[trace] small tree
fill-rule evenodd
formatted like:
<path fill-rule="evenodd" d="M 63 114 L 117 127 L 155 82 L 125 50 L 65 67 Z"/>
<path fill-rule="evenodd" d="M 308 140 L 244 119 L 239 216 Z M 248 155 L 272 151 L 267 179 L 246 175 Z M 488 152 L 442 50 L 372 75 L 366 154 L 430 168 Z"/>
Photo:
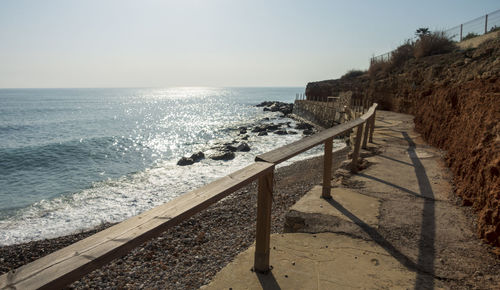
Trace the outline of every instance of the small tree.
<path fill-rule="evenodd" d="M 418 28 L 415 33 L 419 38 L 421 38 L 426 35 L 429 35 L 430 33 L 430 32 L 429 28 L 422 27 L 424 28 Z"/>

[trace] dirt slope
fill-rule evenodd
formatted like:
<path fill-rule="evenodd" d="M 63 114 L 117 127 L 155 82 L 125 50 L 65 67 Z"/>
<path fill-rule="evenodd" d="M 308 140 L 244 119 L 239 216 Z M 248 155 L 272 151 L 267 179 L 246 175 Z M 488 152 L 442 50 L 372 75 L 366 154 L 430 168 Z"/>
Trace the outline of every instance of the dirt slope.
<path fill-rule="evenodd" d="M 478 234 L 486 242 L 497 247 L 497 254 L 500 254 L 500 95 L 500 37 L 484 43 L 475 49 L 459 50 L 451 53 L 410 60 L 400 67 L 389 73 L 381 71 L 376 74 L 362 76 L 348 82 L 337 80 L 309 83 L 306 92 L 308 97 L 323 97 L 354 88 L 358 95 L 377 102 L 386 109 L 415 115 L 415 126 L 428 143 L 446 151 L 446 162 L 454 174 L 455 193 L 462 198 L 464 205 L 473 207 L 478 212 Z"/>

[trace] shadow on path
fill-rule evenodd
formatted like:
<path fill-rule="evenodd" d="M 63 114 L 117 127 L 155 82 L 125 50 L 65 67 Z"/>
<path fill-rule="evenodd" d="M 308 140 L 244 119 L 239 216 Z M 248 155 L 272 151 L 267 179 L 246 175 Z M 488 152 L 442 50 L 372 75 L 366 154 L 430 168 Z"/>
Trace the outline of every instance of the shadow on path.
<path fill-rule="evenodd" d="M 271 270 L 267 273 L 256 273 L 256 274 L 258 278 L 259 282 L 264 290 L 281 290 L 281 288 L 277 282 Z"/>
<path fill-rule="evenodd" d="M 419 247 L 419 251 L 417 264 L 426 272 L 434 275 L 435 247 L 434 249 L 436 228 L 435 215 L 435 207 L 434 194 L 429 180 L 424 167 L 417 155 L 415 149 L 416 145 L 406 132 L 401 132 L 409 146 L 407 151 L 413 164 L 419 188 L 421 195 L 425 197 L 422 213 L 422 219 L 420 240 L 418 245 Z M 417 278 L 415 289 L 430 288 L 434 287 L 434 279 L 428 279 L 419 272 Z"/>
<path fill-rule="evenodd" d="M 435 215 L 434 194 L 424 167 L 418 157 L 415 151 L 416 145 L 406 132 L 402 132 L 403 136 L 408 143 L 408 147 L 407 151 L 414 167 L 420 193 L 416 193 L 405 188 L 375 177 L 360 173 L 357 175 L 387 184 L 403 191 L 424 199 L 423 204 L 421 230 L 420 239 L 418 245 L 418 257 L 416 263 L 397 249 L 388 241 L 374 228 L 364 222 L 340 204 L 334 200 L 327 200 L 332 206 L 347 217 L 365 232 L 378 244 L 382 247 L 409 270 L 417 273 L 415 289 L 434 289 L 434 267 L 435 251 L 434 247 L 436 226 L 435 225 Z"/>

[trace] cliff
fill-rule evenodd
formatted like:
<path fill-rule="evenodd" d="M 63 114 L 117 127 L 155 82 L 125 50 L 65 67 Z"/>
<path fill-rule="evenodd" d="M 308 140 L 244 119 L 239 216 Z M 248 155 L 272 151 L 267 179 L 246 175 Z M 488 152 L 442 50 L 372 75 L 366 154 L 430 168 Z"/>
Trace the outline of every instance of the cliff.
<path fill-rule="evenodd" d="M 450 53 L 411 59 L 389 70 L 385 69 L 373 70 L 369 73 L 352 79 L 342 79 L 308 83 L 306 90 L 307 98 L 323 99 L 329 96 L 333 96 L 343 91 L 353 91 L 354 98 L 367 98 L 379 103 L 383 109 L 413 114 L 416 129 L 428 143 L 446 151 L 445 161 L 453 173 L 455 192 L 462 200 L 463 205 L 473 207 L 478 214 L 478 232 L 481 238 L 492 245 L 500 248 L 500 81 L 500 37 L 487 41 L 476 48 L 457 50 Z"/>

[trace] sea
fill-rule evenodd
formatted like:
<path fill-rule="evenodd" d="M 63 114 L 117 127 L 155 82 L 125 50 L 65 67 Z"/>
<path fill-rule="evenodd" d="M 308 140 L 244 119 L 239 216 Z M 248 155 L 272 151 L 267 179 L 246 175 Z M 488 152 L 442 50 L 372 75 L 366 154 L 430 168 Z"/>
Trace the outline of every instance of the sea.
<path fill-rule="evenodd" d="M 233 88 L 181 87 L 175 88 L 21 89 L 0 89 L 0 245 L 8 245 L 61 236 L 93 228 L 102 224 L 121 221 L 145 211 L 251 164 L 256 156 L 304 137 L 300 131 L 295 135 L 278 135 L 258 136 L 250 131 L 251 127 L 263 123 L 282 123 L 293 129 L 296 120 L 282 117 L 282 113 L 265 111 L 255 105 L 263 101 L 293 102 L 296 94 L 305 91 L 302 87 L 274 88 Z M 252 148 L 249 152 L 238 152 L 232 161 L 216 161 L 208 158 L 189 166 L 178 166 L 177 161 L 182 157 L 200 151 L 207 152 L 216 145 L 235 140 L 241 137 L 238 127 L 249 127 L 247 144 Z M 319 146 L 283 164 L 320 155 L 323 149 Z M 333 145 L 343 147 L 342 142 Z"/>

